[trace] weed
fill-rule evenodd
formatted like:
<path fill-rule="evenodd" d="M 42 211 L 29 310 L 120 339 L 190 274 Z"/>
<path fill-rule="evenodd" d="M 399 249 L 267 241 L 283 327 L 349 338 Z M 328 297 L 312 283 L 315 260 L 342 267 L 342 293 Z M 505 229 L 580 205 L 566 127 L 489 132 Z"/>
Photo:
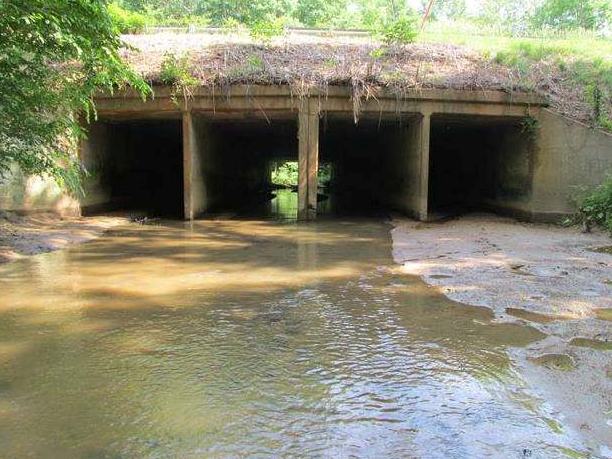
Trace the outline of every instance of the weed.
<path fill-rule="evenodd" d="M 537 119 L 531 116 L 526 116 L 521 123 L 521 132 L 533 137 L 535 136 L 539 128 L 539 123 Z"/>
<path fill-rule="evenodd" d="M 389 45 L 396 44 L 408 44 L 414 42 L 418 34 L 417 27 L 417 18 L 413 15 L 406 15 L 400 17 L 389 23 L 384 25 L 380 32 L 383 42 Z"/>
<path fill-rule="evenodd" d="M 161 65 L 160 78 L 161 82 L 172 87 L 172 99 L 177 104 L 177 94 L 182 94 L 183 98 L 187 99 L 192 96 L 193 88 L 198 85 L 198 81 L 192 74 L 189 67 L 189 60 L 187 55 L 178 57 L 170 53 L 164 54 L 164 59 Z"/>
<path fill-rule="evenodd" d="M 583 224 L 587 232 L 594 225 L 598 225 L 604 227 L 612 236 L 612 175 L 608 175 L 602 184 L 592 189 L 579 189 L 574 198 L 578 207 L 578 211 L 574 218 L 574 222 Z"/>

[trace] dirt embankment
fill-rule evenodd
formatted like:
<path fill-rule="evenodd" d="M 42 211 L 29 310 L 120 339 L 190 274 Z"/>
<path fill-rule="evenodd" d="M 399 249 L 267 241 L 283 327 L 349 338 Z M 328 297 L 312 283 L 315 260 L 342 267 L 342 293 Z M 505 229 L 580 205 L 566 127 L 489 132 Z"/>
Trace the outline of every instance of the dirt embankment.
<path fill-rule="evenodd" d="M 28 216 L 21 216 L 10 212 L 0 211 L 0 263 L 6 262 L 32 255 L 57 250 L 72 244 L 84 242 L 98 237 L 108 230 L 118 225 L 127 223 L 127 218 L 118 217 L 61 218 L 54 214 L 39 214 Z"/>
<path fill-rule="evenodd" d="M 552 226 L 526 224 L 489 215 L 473 215 L 446 222 L 426 224 L 402 219 L 394 220 L 393 239 L 393 256 L 407 274 L 416 275 L 451 299 L 466 304 L 487 307 L 493 310 L 498 321 L 518 321 L 541 330 L 548 337 L 522 349 L 513 349 L 512 354 L 524 378 L 536 392 L 567 420 L 576 430 L 596 440 L 601 447 L 598 457 L 612 457 L 612 296 L 612 253 L 596 250 L 612 246 L 612 240 L 605 234 L 581 234 L 577 230 Z"/>

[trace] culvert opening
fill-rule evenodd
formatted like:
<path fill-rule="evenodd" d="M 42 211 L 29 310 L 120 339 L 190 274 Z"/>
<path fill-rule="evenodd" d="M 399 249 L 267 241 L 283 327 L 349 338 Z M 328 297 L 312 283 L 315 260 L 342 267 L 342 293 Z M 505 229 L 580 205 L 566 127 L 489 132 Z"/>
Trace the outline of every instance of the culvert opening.
<path fill-rule="evenodd" d="M 519 215 L 526 210 L 531 191 L 532 157 L 532 135 L 525 127 L 523 119 L 503 117 L 446 116 L 432 116 L 430 142 L 429 191 L 429 213 L 432 218 L 450 216 L 468 212 L 485 211 Z"/>
<path fill-rule="evenodd" d="M 84 163 L 90 175 L 86 182 L 88 194 L 84 208 L 85 213 L 95 213 L 103 211 L 125 211 L 152 216 L 160 216 L 172 218 L 183 218 L 183 174 L 182 127 L 180 119 L 166 120 L 117 120 L 96 122 L 91 128 L 85 151 Z"/>
<path fill-rule="evenodd" d="M 356 125 L 350 114 L 335 115 L 328 114 L 320 121 L 320 153 L 318 214 L 339 215 L 386 215 L 392 211 L 413 214 L 413 198 L 419 183 L 414 171 L 419 165 L 412 160 L 415 153 L 414 133 L 417 126 L 415 117 L 403 114 L 386 117 L 378 114 L 374 116 L 363 115 Z"/>
<path fill-rule="evenodd" d="M 267 119 L 257 117 L 214 119 L 198 117 L 195 124 L 198 140 L 198 153 L 201 157 L 203 181 L 206 189 L 206 211 L 214 214 L 229 213 L 241 216 L 258 216 L 286 218 L 295 218 L 297 214 L 297 181 L 293 182 L 293 175 L 297 178 L 298 145 L 296 116 L 291 114 L 277 114 L 273 116 L 268 115 Z"/>

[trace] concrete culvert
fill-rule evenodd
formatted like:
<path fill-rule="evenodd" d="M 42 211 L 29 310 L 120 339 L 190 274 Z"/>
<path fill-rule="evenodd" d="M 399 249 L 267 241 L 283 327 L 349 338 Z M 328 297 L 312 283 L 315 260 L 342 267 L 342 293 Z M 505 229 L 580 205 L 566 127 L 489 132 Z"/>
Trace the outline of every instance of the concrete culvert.
<path fill-rule="evenodd" d="M 383 117 L 378 115 L 363 116 L 356 125 L 351 114 L 329 114 L 321 119 L 320 132 L 320 164 L 329 164 L 331 175 L 328 188 L 319 188 L 325 199 L 319 207 L 321 213 L 369 215 L 383 215 L 393 211 L 411 214 L 415 213 L 413 200 L 418 186 L 418 153 L 414 149 L 417 144 L 413 141 L 416 117 L 408 115 Z"/>
<path fill-rule="evenodd" d="M 90 174 L 87 198 L 90 204 L 84 207 L 84 212 L 90 214 L 102 211 L 127 211 L 150 216 L 159 216 L 175 218 L 183 218 L 183 179 L 182 134 L 181 121 L 177 119 L 167 120 L 112 120 L 100 121 L 91 126 L 86 148 L 83 151 L 83 161 Z"/>
<path fill-rule="evenodd" d="M 429 180 L 429 210 L 430 218 L 438 218 L 473 211 L 493 211 L 501 213 L 520 213 L 517 209 L 524 208 L 530 198 L 533 171 L 532 146 L 532 134 L 524 128 L 522 118 L 490 118 L 469 116 L 433 116 L 431 121 Z"/>
<path fill-rule="evenodd" d="M 195 146 L 194 150 L 196 159 L 193 166 L 195 207 L 202 213 L 233 213 L 238 215 L 295 217 L 295 215 L 276 215 L 283 212 L 297 213 L 297 188 L 288 188 L 290 202 L 296 203 L 288 209 L 279 209 L 274 200 L 278 190 L 271 182 L 271 173 L 273 166 L 286 161 L 298 161 L 297 122 L 294 115 L 288 114 L 273 117 L 236 117 L 220 116 L 210 117 L 203 115 L 194 117 Z"/>

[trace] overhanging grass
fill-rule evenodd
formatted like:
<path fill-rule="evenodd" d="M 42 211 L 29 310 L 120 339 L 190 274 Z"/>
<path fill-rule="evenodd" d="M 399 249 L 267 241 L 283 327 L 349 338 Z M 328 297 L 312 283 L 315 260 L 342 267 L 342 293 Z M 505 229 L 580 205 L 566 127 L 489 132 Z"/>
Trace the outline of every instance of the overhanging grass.
<path fill-rule="evenodd" d="M 449 24 L 434 23 L 428 26 L 418 39 L 425 43 L 447 43 L 467 46 L 482 53 L 485 58 L 514 69 L 518 77 L 525 86 L 548 94 L 559 99 L 560 104 L 570 93 L 579 97 L 584 106 L 579 110 L 586 111 L 587 118 L 571 113 L 572 108 L 568 106 L 560 110 L 567 114 L 612 132 L 612 40 L 602 38 L 591 32 L 579 31 L 557 33 L 542 31 L 539 36 L 513 37 L 485 25 L 476 30 L 472 24 L 453 23 Z"/>

